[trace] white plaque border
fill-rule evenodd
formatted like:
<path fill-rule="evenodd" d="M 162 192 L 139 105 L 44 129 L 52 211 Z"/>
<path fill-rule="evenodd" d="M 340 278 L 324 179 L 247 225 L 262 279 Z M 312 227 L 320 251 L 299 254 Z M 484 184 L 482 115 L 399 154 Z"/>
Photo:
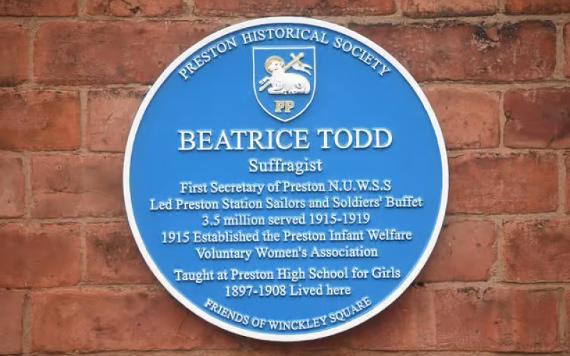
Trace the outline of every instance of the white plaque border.
<path fill-rule="evenodd" d="M 222 29 L 206 37 L 192 46 L 181 54 L 165 69 L 152 86 L 144 98 L 131 127 L 126 146 L 123 169 L 123 191 L 128 221 L 138 247 L 147 265 L 169 293 L 187 308 L 200 317 L 217 326 L 233 333 L 257 339 L 270 341 L 291 342 L 312 340 L 329 336 L 348 330 L 372 318 L 394 302 L 410 285 L 418 275 L 426 263 L 436 244 L 444 219 L 447 203 L 449 180 L 447 156 L 443 135 L 435 114 L 429 103 L 427 98 L 411 74 L 393 57 L 389 53 L 369 39 L 347 28 L 326 21 L 301 17 L 268 17 L 242 22 Z M 415 266 L 398 288 L 394 290 L 379 304 L 367 312 L 350 321 L 325 330 L 293 335 L 283 335 L 264 332 L 257 332 L 236 326 L 211 316 L 189 300 L 173 286 L 157 267 L 146 248 L 137 225 L 131 202 L 130 185 L 130 165 L 135 137 L 142 119 L 150 102 L 165 80 L 191 55 L 205 45 L 231 33 L 254 26 L 276 24 L 283 23 L 309 25 L 331 30 L 341 33 L 358 41 L 377 52 L 399 71 L 411 86 L 421 101 L 431 121 L 438 143 L 442 165 L 442 178 L 441 201 L 435 226 L 427 246 Z"/>

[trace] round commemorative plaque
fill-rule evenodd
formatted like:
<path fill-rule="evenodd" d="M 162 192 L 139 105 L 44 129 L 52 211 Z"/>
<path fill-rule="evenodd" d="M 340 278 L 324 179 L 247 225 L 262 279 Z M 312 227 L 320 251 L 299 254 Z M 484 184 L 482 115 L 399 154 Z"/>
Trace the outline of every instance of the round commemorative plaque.
<path fill-rule="evenodd" d="M 280 341 L 302 341 L 332 335 L 356 326 L 382 311 L 403 293 L 422 269 L 435 245 L 445 214 L 448 188 L 447 158 L 441 131 L 430 105 L 416 82 L 397 60 L 370 40 L 346 28 L 323 21 L 291 17 L 276 17 L 249 21 L 226 28 L 203 39 L 179 56 L 160 76 L 143 101 L 129 135 L 124 164 L 124 193 L 129 223 L 138 246 L 148 266 L 172 296 L 197 315 L 228 331 L 258 339 Z"/>

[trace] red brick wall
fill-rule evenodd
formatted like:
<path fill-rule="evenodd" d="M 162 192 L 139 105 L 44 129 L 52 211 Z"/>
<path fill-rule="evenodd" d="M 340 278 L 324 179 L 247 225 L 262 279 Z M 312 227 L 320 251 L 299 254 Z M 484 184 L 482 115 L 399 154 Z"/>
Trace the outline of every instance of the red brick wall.
<path fill-rule="evenodd" d="M 570 353 L 570 0 L 101 0 L 0 0 L 0 279 L 0 353 L 90 352 L 145 351 L 150 355 L 158 351 L 193 350 L 193 355 L 308 354 L 322 355 L 339 354 L 370 355 L 377 351 L 396 351 L 396 355 L 410 355 L 409 351 L 441 355 L 505 352 Z M 194 316 L 166 294 L 144 265 L 130 236 L 123 209 L 121 170 L 126 133 L 145 90 L 172 59 L 197 40 L 218 29 L 246 18 L 271 15 L 298 15 L 318 17 L 353 28 L 384 46 L 412 72 L 429 96 L 442 125 L 450 156 L 450 195 L 446 225 L 431 259 L 418 281 L 393 306 L 365 324 L 341 335 L 313 342 L 281 344 L 256 341 L 226 333 Z"/>

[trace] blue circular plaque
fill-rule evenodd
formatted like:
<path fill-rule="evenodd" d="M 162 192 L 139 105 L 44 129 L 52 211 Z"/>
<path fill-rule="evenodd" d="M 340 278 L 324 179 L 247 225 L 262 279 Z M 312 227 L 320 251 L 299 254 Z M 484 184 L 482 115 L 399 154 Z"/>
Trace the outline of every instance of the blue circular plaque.
<path fill-rule="evenodd" d="M 370 40 L 344 27 L 313 19 L 280 17 L 248 21 L 216 32 L 190 48 L 169 65 L 149 91 L 138 112 L 127 143 L 124 168 L 124 193 L 129 222 L 138 246 L 152 272 L 178 301 L 204 319 L 231 332 L 259 339 L 281 341 L 309 340 L 336 334 L 364 322 L 390 305 L 415 279 L 434 248 L 443 221 L 448 191 L 447 159 L 441 130 L 426 98 L 414 79 L 391 55 Z"/>

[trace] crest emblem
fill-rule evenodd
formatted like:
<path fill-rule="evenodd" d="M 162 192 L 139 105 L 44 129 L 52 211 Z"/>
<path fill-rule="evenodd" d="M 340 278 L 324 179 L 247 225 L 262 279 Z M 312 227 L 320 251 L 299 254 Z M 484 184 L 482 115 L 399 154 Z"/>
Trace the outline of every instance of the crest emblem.
<path fill-rule="evenodd" d="M 289 122 L 303 114 L 311 103 L 314 97 L 316 86 L 316 52 L 314 46 L 275 46 L 271 47 L 253 47 L 253 88 L 256 99 L 263 110 L 272 117 L 282 122 Z"/>

